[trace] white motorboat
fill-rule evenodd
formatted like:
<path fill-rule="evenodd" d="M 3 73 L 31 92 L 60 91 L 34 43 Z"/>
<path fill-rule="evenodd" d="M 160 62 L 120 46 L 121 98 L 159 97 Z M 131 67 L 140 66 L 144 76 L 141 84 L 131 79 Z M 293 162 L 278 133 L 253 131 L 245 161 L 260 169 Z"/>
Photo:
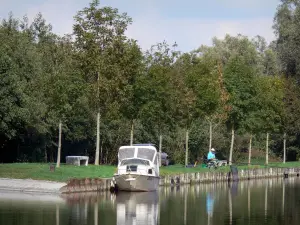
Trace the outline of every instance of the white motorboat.
<path fill-rule="evenodd" d="M 120 146 L 118 154 L 118 168 L 117 173 L 114 174 L 114 182 L 117 189 L 123 191 L 154 191 L 158 189 L 159 183 L 159 163 L 158 159 L 159 155 L 156 149 L 153 145 L 147 144 L 139 144 L 131 146 Z"/>

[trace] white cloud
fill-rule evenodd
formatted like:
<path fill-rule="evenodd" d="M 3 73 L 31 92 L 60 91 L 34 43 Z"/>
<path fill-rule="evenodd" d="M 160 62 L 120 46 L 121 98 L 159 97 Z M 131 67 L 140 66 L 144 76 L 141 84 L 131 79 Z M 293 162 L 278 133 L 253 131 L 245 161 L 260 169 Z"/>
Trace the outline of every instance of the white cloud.
<path fill-rule="evenodd" d="M 216 1 L 225 6 L 233 8 L 249 8 L 256 9 L 263 8 L 267 6 L 273 6 L 274 4 L 278 5 L 280 2 L 280 0 L 216 0 Z"/>
<path fill-rule="evenodd" d="M 102 0 L 103 4 L 118 8 L 122 12 L 127 11 L 133 17 L 134 23 L 129 28 L 127 32 L 128 36 L 137 40 L 144 50 L 156 43 L 165 40 L 171 44 L 177 42 L 181 51 L 189 51 L 198 47 L 202 44 L 208 45 L 211 43 L 211 39 L 215 36 L 223 38 L 226 33 L 233 35 L 240 33 L 247 36 L 252 37 L 256 35 L 260 35 L 264 37 L 269 41 L 274 39 L 272 28 L 273 18 L 257 18 L 229 19 L 219 18 L 215 19 L 209 18 L 181 18 L 171 17 L 165 18 L 164 11 L 160 11 L 162 4 L 167 4 L 169 0 L 165 0 L 161 5 L 158 1 L 152 0 L 145 0 L 141 3 L 142 0 L 126 0 L 128 4 L 124 4 L 124 0 Z M 0 18 L 8 16 L 3 14 L 3 9 L 8 13 L 11 9 L 19 18 L 25 14 L 32 18 L 39 12 L 42 12 L 47 22 L 52 24 L 54 32 L 61 35 L 72 32 L 73 18 L 77 11 L 87 6 L 90 0 L 63 0 L 65 1 L 57 0 L 40 1 L 44 3 L 36 4 L 32 3 L 28 0 L 21 3 L 24 5 L 18 5 L 16 0 L 1 0 L 1 6 L 6 7 L 0 10 Z M 262 8 L 261 0 L 210 0 L 217 4 L 226 5 L 227 8 L 234 7 L 239 7 Z M 268 2 L 279 2 L 276 0 L 263 0 L 264 5 Z M 182 1 L 177 0 L 173 0 L 174 3 L 182 5 Z M 217 17 L 219 12 L 212 12 L 212 16 Z M 189 4 L 193 3 L 190 0 Z"/>
<path fill-rule="evenodd" d="M 157 18 L 147 18 L 138 20 L 129 28 L 127 33 L 129 37 L 137 39 L 144 50 L 152 46 L 151 45 L 164 40 L 171 44 L 176 41 L 179 46 L 179 49 L 185 51 L 189 51 L 199 47 L 201 44 L 210 45 L 213 37 L 223 38 L 227 34 L 233 35 L 242 34 L 250 37 L 251 38 L 257 35 L 265 37 L 267 41 L 272 41 L 274 37 L 272 29 L 272 18 L 265 18 L 237 20 L 226 20 L 220 19 L 216 20 L 194 19 L 176 20 L 178 19 L 164 20 Z"/>
<path fill-rule="evenodd" d="M 37 5 L 34 7 L 29 8 L 26 12 L 26 13 L 30 19 L 33 19 L 40 11 L 46 20 L 46 21 L 52 25 L 53 29 L 54 32 L 63 35 L 68 33 L 72 33 L 72 26 L 74 22 L 73 18 L 78 10 L 80 10 L 87 5 L 83 4 L 82 5 L 74 4 L 74 1 L 70 0 L 66 0 L 62 1 L 58 0 L 53 0 L 51 1 L 47 1 L 43 4 Z"/>

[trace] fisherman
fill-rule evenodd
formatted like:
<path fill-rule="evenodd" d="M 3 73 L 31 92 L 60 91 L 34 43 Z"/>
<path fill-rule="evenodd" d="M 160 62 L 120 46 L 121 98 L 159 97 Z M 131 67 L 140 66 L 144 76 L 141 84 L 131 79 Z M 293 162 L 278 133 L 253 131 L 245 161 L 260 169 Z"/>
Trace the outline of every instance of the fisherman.
<path fill-rule="evenodd" d="M 215 153 L 215 149 L 213 148 L 212 147 L 207 156 L 207 160 L 210 161 L 215 161 L 216 159 Z"/>

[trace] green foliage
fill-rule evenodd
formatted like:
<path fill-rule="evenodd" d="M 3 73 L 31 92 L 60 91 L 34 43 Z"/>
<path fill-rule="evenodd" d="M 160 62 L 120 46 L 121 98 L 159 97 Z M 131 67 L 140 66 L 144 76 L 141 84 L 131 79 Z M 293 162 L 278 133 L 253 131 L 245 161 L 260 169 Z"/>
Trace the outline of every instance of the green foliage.
<path fill-rule="evenodd" d="M 276 44 L 276 48 L 280 61 L 280 66 L 285 74 L 289 76 L 295 76 L 299 77 L 300 72 L 299 67 L 300 59 L 299 55 L 300 51 L 299 39 L 300 25 L 299 21 L 300 17 L 300 2 L 297 0 L 282 0 L 280 5 L 278 7 L 274 20 L 274 27 L 275 33 L 277 37 Z"/>
<path fill-rule="evenodd" d="M 278 39 L 269 45 L 263 37 L 257 36 L 252 39 L 242 35 L 232 36 L 226 35 L 224 39 L 213 38 L 213 46 L 202 46 L 188 53 L 182 53 L 176 50 L 177 44 L 171 45 L 165 42 L 159 43 L 143 53 L 136 40 L 129 39 L 125 34 L 128 27 L 133 21 L 128 15 L 110 7 L 100 7 L 99 1 L 93 0 L 88 6 L 77 12 L 74 18 L 73 34 L 61 37 L 53 33 L 51 24 L 47 23 L 41 14 L 37 15 L 31 24 L 26 16 L 21 20 L 14 18 L 11 13 L 0 25 L 0 135 L 1 161 L 9 162 L 22 161 L 53 161 L 56 157 L 57 130 L 59 121 L 63 122 L 62 158 L 69 154 L 87 154 L 93 160 L 96 131 L 96 116 L 99 109 L 101 116 L 101 140 L 100 147 L 102 163 L 116 163 L 118 146 L 129 144 L 131 126 L 134 125 L 134 143 L 150 142 L 158 145 L 159 135 L 163 136 L 162 150 L 168 153 L 176 163 L 183 163 L 185 152 L 185 131 L 189 130 L 190 163 L 207 153 L 205 149 L 209 146 L 209 129 L 212 124 L 213 145 L 223 157 L 227 158 L 230 136 L 226 128 L 234 127 L 237 136 L 235 144 L 235 158 L 240 157 L 240 149 L 245 147 L 250 133 L 254 136 L 256 148 L 264 147 L 264 133 L 269 132 L 273 138 L 271 148 L 278 156 L 282 156 L 282 133 L 286 132 L 290 151 L 298 153 L 300 148 L 299 135 L 299 98 L 300 91 L 298 82 L 299 66 L 299 1 L 283 0 L 275 15 L 274 27 Z M 287 76 L 281 76 L 281 72 Z"/>
<path fill-rule="evenodd" d="M 283 103 L 284 94 L 283 89 L 283 84 L 282 80 L 278 77 L 274 76 L 275 77 L 262 76 L 259 80 L 260 84 L 259 97 L 258 95 L 259 100 L 258 109 L 260 113 L 257 117 L 259 121 L 260 125 L 259 130 L 267 132 L 279 132 L 282 125 Z"/>
<path fill-rule="evenodd" d="M 145 57 L 145 72 L 136 80 L 135 91 L 135 106 L 136 110 L 139 110 L 137 116 L 143 124 L 154 136 L 165 133 L 175 125 L 174 122 L 175 109 L 174 102 L 174 88 L 172 85 L 172 70 L 174 66 L 173 64 L 176 59 L 178 53 L 171 50 L 167 43 L 160 43 L 155 46 L 152 46 L 151 50 L 146 52 Z"/>

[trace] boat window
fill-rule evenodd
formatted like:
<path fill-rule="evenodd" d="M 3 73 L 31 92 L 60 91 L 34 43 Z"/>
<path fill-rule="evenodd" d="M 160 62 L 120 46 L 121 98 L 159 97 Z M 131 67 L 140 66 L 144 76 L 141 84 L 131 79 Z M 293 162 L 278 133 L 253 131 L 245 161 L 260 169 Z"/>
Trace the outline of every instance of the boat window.
<path fill-rule="evenodd" d="M 132 159 L 126 159 L 121 162 L 121 165 L 148 165 L 148 166 L 150 165 L 149 161 L 141 159 L 137 159 L 136 158 Z"/>
<path fill-rule="evenodd" d="M 119 152 L 119 160 L 122 160 L 126 158 L 132 158 L 134 157 L 135 149 L 136 148 L 123 148 L 125 149 L 120 149 Z"/>
<path fill-rule="evenodd" d="M 138 156 L 138 158 L 147 159 L 151 161 L 152 161 L 154 156 L 155 152 L 153 149 L 145 148 L 138 148 L 137 158 Z"/>

